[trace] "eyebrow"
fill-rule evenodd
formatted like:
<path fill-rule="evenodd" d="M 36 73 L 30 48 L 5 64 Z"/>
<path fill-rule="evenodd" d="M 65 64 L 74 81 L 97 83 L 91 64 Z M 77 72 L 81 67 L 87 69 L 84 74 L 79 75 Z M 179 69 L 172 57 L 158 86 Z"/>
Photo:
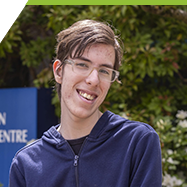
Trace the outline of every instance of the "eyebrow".
<path fill-rule="evenodd" d="M 88 62 L 92 63 L 92 61 L 82 56 L 80 57 L 76 57 L 72 59 L 78 59 Z M 113 69 L 113 66 L 109 64 L 101 64 L 100 67 L 103 67 L 101 66 L 106 67 L 112 69 Z"/>

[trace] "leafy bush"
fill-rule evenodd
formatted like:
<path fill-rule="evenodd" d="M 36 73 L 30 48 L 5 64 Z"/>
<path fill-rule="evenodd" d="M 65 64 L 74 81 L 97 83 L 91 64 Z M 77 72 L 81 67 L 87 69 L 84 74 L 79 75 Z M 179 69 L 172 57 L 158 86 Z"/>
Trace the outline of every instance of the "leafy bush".
<path fill-rule="evenodd" d="M 156 123 L 156 124 L 155 128 L 159 135 L 161 143 L 163 162 L 163 170 L 164 178 L 163 176 L 164 181 L 163 182 L 164 186 L 168 187 L 173 186 L 171 187 L 178 186 L 186 186 L 187 184 L 186 172 L 187 170 L 187 111 L 180 110 L 176 115 L 176 119 L 171 119 L 167 118 L 159 119 Z"/>

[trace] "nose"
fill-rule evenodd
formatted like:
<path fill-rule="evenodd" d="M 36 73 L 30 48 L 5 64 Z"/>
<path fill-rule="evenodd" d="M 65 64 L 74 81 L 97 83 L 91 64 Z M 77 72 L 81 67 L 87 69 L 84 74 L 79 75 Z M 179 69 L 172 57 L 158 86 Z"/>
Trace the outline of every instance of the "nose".
<path fill-rule="evenodd" d="M 94 68 L 89 74 L 86 78 L 86 83 L 92 85 L 93 86 L 97 86 L 100 82 L 100 81 L 97 69 Z"/>

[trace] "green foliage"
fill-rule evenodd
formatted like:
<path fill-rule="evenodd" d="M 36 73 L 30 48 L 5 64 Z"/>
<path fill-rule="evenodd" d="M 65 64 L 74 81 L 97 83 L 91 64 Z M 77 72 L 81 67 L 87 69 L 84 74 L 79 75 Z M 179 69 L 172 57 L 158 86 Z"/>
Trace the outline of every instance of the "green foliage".
<path fill-rule="evenodd" d="M 22 60 L 22 64 L 27 66 L 30 67 L 35 67 L 39 65 L 47 54 L 51 55 L 50 54 L 48 48 L 49 42 L 45 37 L 45 40 L 40 39 L 39 37 L 35 39 L 37 40 L 31 40 L 29 43 L 21 42 L 20 55 Z M 47 52 L 49 53 L 46 53 Z"/>
<path fill-rule="evenodd" d="M 178 181 L 180 177 L 180 180 L 176 186 L 185 186 L 187 185 L 185 182 L 186 178 L 187 158 L 187 119 L 187 112 L 185 111 L 178 111 L 177 116 L 176 114 L 177 119 L 165 117 L 165 118 L 157 120 L 155 128 L 160 138 L 162 151 L 163 164 L 163 168 L 164 174 L 167 174 L 164 178 L 164 183 L 167 187 L 171 181 L 171 179 L 167 182 L 166 176 L 168 177 L 168 172 L 172 177 L 177 176 Z M 176 178 L 173 182 L 173 183 L 177 181 L 177 179 Z"/>
<path fill-rule="evenodd" d="M 16 47 L 17 45 L 17 43 L 16 42 L 21 40 L 21 36 L 22 32 L 19 28 L 19 23 L 20 22 L 16 21 L 15 22 L 4 38 L 1 43 L 0 48 L 0 58 L 5 57 L 6 57 L 6 52 L 11 53 L 13 52 L 13 47 Z"/>
<path fill-rule="evenodd" d="M 59 100 L 58 95 L 55 91 L 53 94 L 52 103 L 55 107 L 55 113 L 59 118 L 61 116 L 61 112 Z"/>
<path fill-rule="evenodd" d="M 180 71 L 185 67 L 184 60 L 186 57 L 186 47 L 187 43 L 185 43 L 186 35 L 185 29 L 187 25 L 179 24 L 179 22 L 167 19 L 142 12 L 139 8 L 130 6 L 130 9 L 127 5 L 127 9 L 131 11 L 130 15 L 126 13 L 125 17 L 126 19 L 123 24 L 117 25 L 118 29 L 122 31 L 121 35 L 124 42 L 125 52 L 125 61 L 122 66 L 120 73 L 123 86 L 119 92 L 116 102 L 120 105 L 122 100 L 124 105 L 126 106 L 123 111 L 119 109 L 120 112 L 124 112 L 130 109 L 132 118 L 138 120 L 142 120 L 153 125 L 153 120 L 156 116 L 169 115 L 169 116 L 176 112 L 178 104 L 181 102 L 180 94 L 178 94 L 181 89 L 186 90 L 187 88 L 184 79 L 186 70 Z M 110 94 L 106 97 L 108 101 L 114 101 Z M 187 101 L 185 96 L 182 101 L 186 105 Z M 120 18 L 121 22 L 123 17 L 121 14 Z M 114 108 L 111 104 L 111 110 Z"/>
<path fill-rule="evenodd" d="M 87 19 L 92 19 L 107 22 L 113 26 L 116 34 L 120 36 L 124 44 L 124 59 L 120 71 L 120 79 L 123 84 L 113 83 L 107 97 L 100 108 L 103 111 L 110 110 L 116 113 L 134 120 L 143 121 L 153 126 L 158 132 L 160 136 L 163 153 L 163 160 L 164 175 L 170 180 L 170 175 L 179 177 L 179 171 L 184 171 L 184 175 L 187 175 L 186 170 L 187 168 L 185 151 L 186 141 L 186 129 L 179 126 L 177 121 L 172 121 L 178 109 L 182 110 L 186 110 L 187 102 L 187 68 L 186 64 L 187 58 L 187 25 L 180 21 L 174 18 L 169 18 L 145 12 L 138 6 L 114 5 L 116 6 L 107 5 L 103 6 L 79 5 L 74 5 L 70 6 L 64 5 L 59 6 L 26 6 L 18 18 L 5 37 L 0 46 L 0 87 L 15 87 L 9 77 L 20 77 L 17 86 L 53 87 L 54 83 L 52 71 L 52 62 L 55 55 L 56 35 L 62 30 L 68 27 L 78 20 Z M 52 102 L 56 108 L 56 113 L 60 118 L 60 106 L 57 94 L 54 92 Z M 171 9 L 178 9 L 187 10 L 187 6 L 162 6 L 166 12 Z M 22 65 L 23 69 L 16 65 L 19 61 Z M 159 9 L 159 5 L 154 7 Z M 174 163 L 171 164 L 171 158 Z M 25 82 L 22 80 L 30 80 Z"/>

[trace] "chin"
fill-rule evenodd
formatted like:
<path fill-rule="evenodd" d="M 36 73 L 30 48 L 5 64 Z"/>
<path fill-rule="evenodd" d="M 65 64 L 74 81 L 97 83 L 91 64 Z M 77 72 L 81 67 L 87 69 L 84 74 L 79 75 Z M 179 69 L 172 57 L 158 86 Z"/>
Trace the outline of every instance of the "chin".
<path fill-rule="evenodd" d="M 97 111 L 99 110 L 92 111 L 88 109 L 83 108 L 85 109 L 76 110 L 74 113 L 73 111 L 74 115 L 75 117 L 76 115 L 76 117 L 81 119 L 85 119 L 90 117 L 96 113 L 96 111 Z"/>

